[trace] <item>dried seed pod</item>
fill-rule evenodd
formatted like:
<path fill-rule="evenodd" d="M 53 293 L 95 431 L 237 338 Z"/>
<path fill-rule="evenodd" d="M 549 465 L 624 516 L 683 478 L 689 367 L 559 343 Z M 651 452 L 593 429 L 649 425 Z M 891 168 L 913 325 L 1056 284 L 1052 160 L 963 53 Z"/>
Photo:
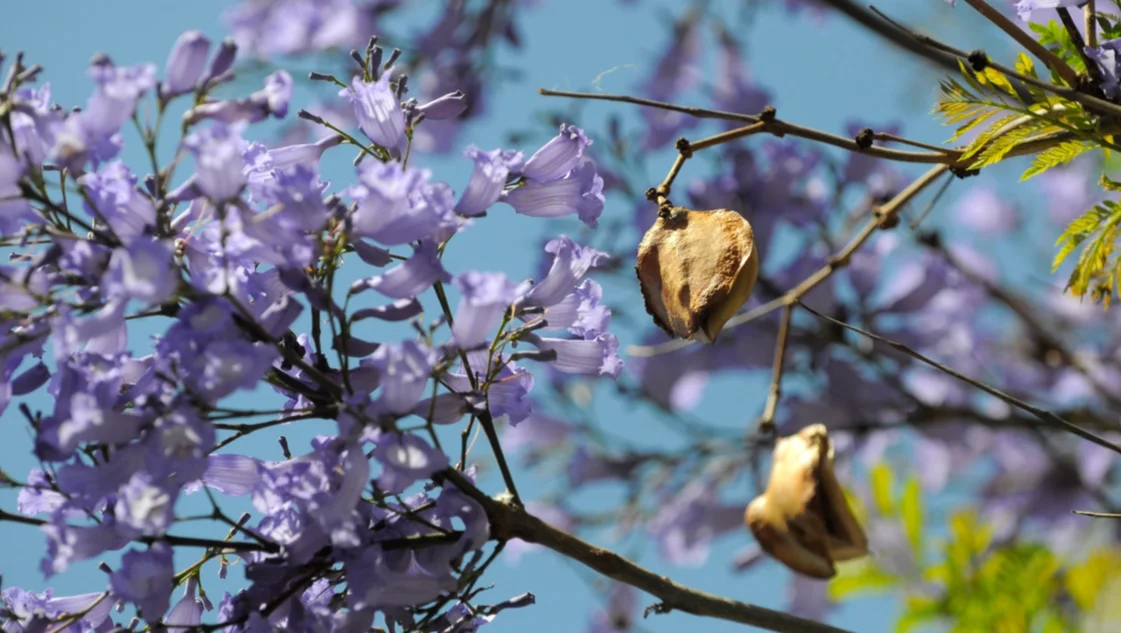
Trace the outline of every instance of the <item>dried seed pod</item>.
<path fill-rule="evenodd" d="M 745 513 L 746 523 L 763 550 L 796 572 L 815 578 L 826 579 L 836 575 L 834 563 L 857 558 L 869 554 L 866 535 L 854 516 L 834 475 L 833 447 L 824 424 L 816 424 L 805 428 L 795 435 L 779 439 L 774 450 L 770 477 L 766 491 L 749 504 Z"/>
<path fill-rule="evenodd" d="M 751 226 L 739 213 L 726 209 L 699 211 L 675 207 L 661 214 L 639 244 L 636 269 L 647 310 L 656 324 L 673 337 L 712 343 L 726 323 L 747 301 L 758 277 L 759 261 Z"/>

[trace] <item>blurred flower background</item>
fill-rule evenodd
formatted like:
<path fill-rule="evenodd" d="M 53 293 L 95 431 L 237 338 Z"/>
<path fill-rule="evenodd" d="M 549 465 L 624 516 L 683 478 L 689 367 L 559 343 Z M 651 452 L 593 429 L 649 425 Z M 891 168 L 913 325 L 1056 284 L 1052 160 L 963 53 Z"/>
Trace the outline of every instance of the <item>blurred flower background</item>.
<path fill-rule="evenodd" d="M 836 442 L 840 476 L 867 527 L 873 558 L 846 565 L 831 583 L 801 579 L 762 555 L 743 523 L 743 508 L 756 495 L 768 462 L 752 431 L 766 399 L 778 325 L 778 312 L 725 331 L 717 345 L 672 346 L 646 315 L 633 271 L 634 248 L 657 212 L 642 192 L 661 181 L 675 156 L 674 139 L 707 137 L 730 125 L 627 104 L 542 97 L 537 88 L 614 93 L 748 114 L 773 104 L 782 119 L 852 138 L 864 127 L 936 144 L 950 136 L 930 115 L 938 79 L 949 72 L 859 24 L 829 0 L 568 0 L 251 0 L 230 4 L 211 0 L 155 7 L 137 0 L 69 7 L 57 12 L 23 3 L 9 7 L 0 31 L 4 52 L 21 50 L 46 68 L 53 103 L 82 104 L 90 91 L 87 60 L 102 51 L 120 65 L 163 60 L 183 29 L 199 29 L 215 43 L 232 36 L 241 51 L 230 93 L 254 95 L 240 105 L 269 122 L 253 129 L 271 147 L 330 140 L 330 129 L 271 106 L 276 91 L 293 90 L 292 102 L 345 129 L 378 135 L 330 82 L 309 80 L 308 72 L 332 72 L 345 84 L 357 69 L 346 52 L 365 49 L 370 34 L 408 75 L 408 107 L 428 117 L 411 142 L 410 165 L 432 169 L 459 191 L 482 175 L 511 167 L 500 147 L 532 151 L 561 133 L 598 164 L 606 205 L 563 217 L 524 190 L 513 191 L 461 235 L 443 260 L 447 269 L 503 271 L 513 280 L 547 278 L 554 259 L 578 263 L 588 274 L 579 297 L 609 306 L 621 364 L 609 353 L 597 379 L 549 369 L 508 381 L 533 401 L 508 408 L 502 434 L 522 494 L 536 515 L 691 587 L 863 631 L 881 631 L 905 622 L 1019 623 L 1089 629 L 1113 616 L 1102 597 L 1121 579 L 1116 526 L 1072 511 L 1117 511 L 1116 455 L 1096 445 L 1041 429 L 1033 417 L 886 347 L 801 313 L 794 319 L 776 424 L 783 435 L 823 422 Z M 1089 155 L 1020 184 L 1023 164 L 1013 160 L 913 202 L 896 229 L 878 232 L 847 266 L 803 299 L 813 309 L 904 343 L 948 366 L 1116 439 L 1121 398 L 1121 329 L 1116 314 L 1062 295 L 1066 269 L 1051 274 L 1052 244 L 1065 225 L 1103 197 L 1095 184 L 1102 160 Z M 793 139 L 756 136 L 699 154 L 687 163 L 675 186 L 673 200 L 699 209 L 731 208 L 750 220 L 763 258 L 760 281 L 747 310 L 775 298 L 820 268 L 880 204 L 922 171 Z M 716 632 L 739 628 L 726 622 L 692 622 L 682 613 L 642 617 L 652 599 L 535 546 L 514 541 L 485 579 L 505 596 L 531 590 L 537 605 L 502 613 L 488 631 L 670 631 L 694 624 Z M 1011 59 L 1013 46 L 973 12 L 933 2 L 884 2 L 887 13 L 968 50 L 983 48 L 994 58 Z M 0 522 L 0 549 L 4 583 L 66 595 L 92 590 L 82 579 L 100 573 L 90 560 L 46 582 L 39 570 L 40 532 Z M 21 420 L 11 408 L 4 415 L 0 466 L 21 477 L 37 465 Z M 262 459 L 280 459 L 276 430 L 247 438 L 239 450 Z M 333 151 L 322 158 L 322 179 L 350 182 L 350 157 Z M 483 442 L 473 449 L 484 490 L 502 485 Z M 319 431 L 314 423 L 284 429 L 291 445 L 306 446 Z M 405 329 L 379 323 L 354 333 L 369 342 Z M 475 289 L 465 282 L 463 296 L 512 296 L 512 288 Z M 607 318 L 600 312 L 572 325 L 595 335 Z M 129 164 L 144 164 L 144 149 L 135 143 L 121 152 Z M 466 199 L 456 211 L 470 216 L 490 205 Z M 538 164 L 523 173 L 547 184 L 549 169 Z M 1 490 L 0 507 L 14 507 L 17 494 Z M 463 100 L 428 103 L 458 89 Z M 995 0 L 1000 9 L 1016 18 L 1013 2 Z M 1046 22 L 1054 13 L 1039 9 L 1031 20 Z M 285 69 L 293 85 L 276 85 Z"/>

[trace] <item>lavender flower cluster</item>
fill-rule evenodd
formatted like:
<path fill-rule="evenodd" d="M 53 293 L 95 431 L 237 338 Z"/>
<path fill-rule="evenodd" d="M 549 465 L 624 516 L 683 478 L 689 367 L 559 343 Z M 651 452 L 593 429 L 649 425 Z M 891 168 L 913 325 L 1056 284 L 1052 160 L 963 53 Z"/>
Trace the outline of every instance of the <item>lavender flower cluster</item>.
<path fill-rule="evenodd" d="M 22 480 L 3 472 L 2 483 L 21 487 L 17 513 L 1 512 L 0 519 L 38 525 L 48 544 L 40 569 L 50 578 L 75 563 L 124 549 L 103 591 L 63 597 L 6 587 L 0 617 L 5 631 L 111 630 L 114 612 L 127 605 L 150 626 L 247 630 L 365 631 L 375 619 L 410 630 L 472 631 L 505 608 L 532 603 L 530 595 L 483 607 L 473 602 L 481 574 L 497 552 L 483 556 L 490 533 L 486 513 L 443 474 L 454 468 L 474 477 L 463 453 L 457 465 L 440 447 L 434 425 L 517 423 L 531 415 L 534 371 L 617 377 L 622 367 L 600 285 L 586 275 L 608 257 L 563 235 L 546 243 L 547 273 L 522 283 L 494 271 L 447 271 L 441 255 L 458 233 L 479 228 L 487 212 L 503 202 L 519 214 L 541 218 L 574 216 L 592 228 L 604 207 L 603 179 L 586 151 L 593 141 L 570 125 L 527 158 L 518 150 L 467 148 L 475 170 L 460 194 L 414 163 L 413 138 L 424 126 L 462 114 L 470 95 L 455 91 L 423 103 L 408 98 L 407 78 L 371 39 L 354 80 L 339 83 L 338 99 L 351 107 L 359 131 L 352 135 L 330 120 L 302 111 L 300 116 L 330 130 L 320 141 L 272 148 L 244 138 L 253 124 L 288 115 L 293 77 L 279 70 L 247 97 L 218 99 L 211 93 L 231 80 L 238 44 L 187 31 L 176 41 L 161 75 L 153 64 L 123 67 L 100 55 L 88 67 L 95 88 L 86 105 L 69 111 L 53 103 L 39 67 L 11 59 L 0 99 L 0 242 L 12 252 L 0 269 L 0 412 L 21 413 L 34 433 L 35 455 L 42 464 Z M 315 437 L 308 452 L 272 462 L 221 449 L 253 429 L 312 418 L 335 420 L 336 432 Z M 182 536 L 177 502 L 198 492 L 249 498 L 255 511 L 233 520 L 214 505 L 212 518 L 231 529 L 225 540 Z M 243 563 L 249 588 L 223 596 L 206 626 L 203 614 L 216 608 L 200 588 L 203 565 L 216 560 L 223 578 L 233 560 Z M 319 165 L 323 153 L 349 145 L 360 152 L 353 184 L 341 187 L 322 180 Z M 281 396 L 266 422 L 230 423 L 262 412 L 229 408 L 227 398 L 264 384 Z M 412 337 L 375 342 L 359 339 L 350 328 L 366 319 L 413 323 Z M 161 122 L 185 98 L 173 160 L 160 166 L 156 149 Z M 152 163 L 131 167 L 118 159 L 131 121 Z M 141 318 L 167 324 L 147 350 L 129 338 L 129 324 Z M 335 284 L 338 268 L 356 259 L 375 270 L 346 288 Z M 48 393 L 54 409 L 33 411 L 20 396 Z M 204 548 L 198 561 L 185 558 L 185 547 Z M 155 124 L 142 121 L 146 104 L 157 112 Z M 310 312 L 310 332 L 297 331 Z M 460 295 L 452 312 L 450 286 Z"/>

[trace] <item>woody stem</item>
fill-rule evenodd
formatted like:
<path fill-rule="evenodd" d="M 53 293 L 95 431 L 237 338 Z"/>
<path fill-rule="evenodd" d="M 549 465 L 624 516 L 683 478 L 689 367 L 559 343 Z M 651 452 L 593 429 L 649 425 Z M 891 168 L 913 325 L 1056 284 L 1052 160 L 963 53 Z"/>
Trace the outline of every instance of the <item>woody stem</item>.
<path fill-rule="evenodd" d="M 766 131 L 766 120 L 761 121 L 708 137 L 692 143 L 683 137 L 678 139 L 675 145 L 679 153 L 664 180 L 656 187 L 649 189 L 646 193 L 647 199 L 656 203 L 659 209 L 672 206 L 668 197 L 671 191 L 672 185 L 684 164 L 695 152 L 719 145 L 760 132 Z M 770 111 L 772 120 L 774 110 L 771 108 L 763 114 Z"/>
<path fill-rule="evenodd" d="M 778 333 L 775 351 L 772 379 L 770 385 L 769 393 L 762 416 L 759 419 L 757 425 L 759 433 L 775 434 L 774 422 L 773 422 L 778 403 L 781 397 L 781 388 L 784 369 L 784 359 L 789 335 L 789 331 L 794 305 L 788 304 L 784 308 Z"/>

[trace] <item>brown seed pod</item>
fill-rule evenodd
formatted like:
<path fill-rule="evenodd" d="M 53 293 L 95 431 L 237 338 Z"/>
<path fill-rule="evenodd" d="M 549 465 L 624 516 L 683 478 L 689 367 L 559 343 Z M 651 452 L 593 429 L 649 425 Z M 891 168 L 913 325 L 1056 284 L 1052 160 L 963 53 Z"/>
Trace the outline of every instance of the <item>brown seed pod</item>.
<path fill-rule="evenodd" d="M 854 516 L 834 474 L 833 447 L 824 424 L 816 424 L 805 428 L 795 435 L 779 439 L 774 450 L 770 477 L 766 491 L 749 504 L 745 513 L 746 524 L 760 544 L 763 550 L 794 571 L 814 578 L 827 579 L 836 575 L 835 563 L 868 555 L 867 537 Z"/>
<path fill-rule="evenodd" d="M 712 343 L 726 323 L 747 301 L 758 277 L 759 261 L 751 226 L 739 213 L 726 209 L 699 211 L 675 207 L 660 215 L 639 244 L 636 269 L 647 310 L 656 324 L 673 337 Z"/>

